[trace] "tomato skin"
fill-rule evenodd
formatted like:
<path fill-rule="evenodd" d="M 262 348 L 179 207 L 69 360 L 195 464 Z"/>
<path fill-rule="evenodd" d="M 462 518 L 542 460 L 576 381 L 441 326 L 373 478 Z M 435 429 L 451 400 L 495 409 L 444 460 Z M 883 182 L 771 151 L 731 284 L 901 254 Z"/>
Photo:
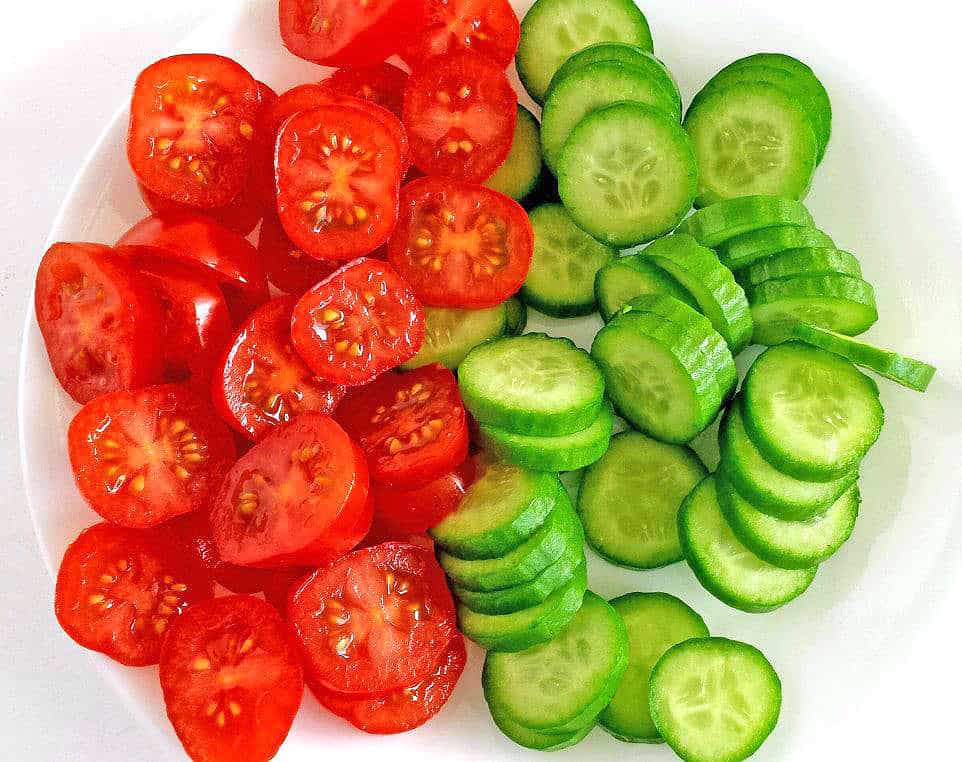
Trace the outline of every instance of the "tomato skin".
<path fill-rule="evenodd" d="M 315 286 L 300 298 L 295 306 L 292 319 L 292 338 L 296 350 L 318 376 L 336 384 L 358 386 L 369 382 L 382 373 L 401 364 L 418 352 L 424 340 L 424 311 L 413 292 L 388 264 L 369 258 L 362 258 L 349 263 Z M 340 312 L 340 317 L 324 318 L 327 312 Z"/>
<path fill-rule="evenodd" d="M 340 68 L 322 82 L 335 94 L 368 100 L 390 111 L 400 119 L 402 111 L 404 89 L 408 76 L 406 72 L 391 64 L 385 62 L 365 67 Z"/>
<path fill-rule="evenodd" d="M 344 719 L 362 731 L 373 734 L 394 734 L 412 730 L 424 724 L 438 713 L 447 702 L 463 672 L 467 657 L 464 638 L 456 632 L 433 672 L 413 685 L 385 693 L 366 696 L 340 693 L 328 690 L 310 680 L 306 682 L 318 701 L 332 713 Z"/>
<path fill-rule="evenodd" d="M 67 439 L 73 473 L 81 494 L 91 507 L 111 523 L 133 528 L 148 528 L 206 505 L 234 460 L 234 447 L 231 432 L 218 418 L 210 404 L 183 385 L 158 385 L 132 391 L 115 392 L 99 397 L 82 407 L 70 423 Z"/>
<path fill-rule="evenodd" d="M 245 185 L 231 203 L 226 206 L 202 210 L 204 214 L 210 217 L 219 224 L 241 236 L 247 236 L 255 229 L 263 213 L 262 198 Z M 138 190 L 145 205 L 152 214 L 175 212 L 195 212 L 199 211 L 189 206 L 170 201 L 160 196 L 138 182 Z"/>
<path fill-rule="evenodd" d="M 260 102 L 258 84 L 246 70 L 230 58 L 208 54 L 181 54 L 158 60 L 140 73 L 134 86 L 127 143 L 128 160 L 138 180 L 152 192 L 171 201 L 197 208 L 226 207 L 237 197 L 246 181 L 251 162 L 251 149 Z"/>
<path fill-rule="evenodd" d="M 400 53 L 410 67 L 415 68 L 431 57 L 463 49 L 467 49 L 487 57 L 503 68 L 507 68 L 515 57 L 520 37 L 520 22 L 508 0 L 425 0 L 422 4 L 422 15 L 417 26 L 419 32 L 411 37 L 409 43 Z"/>
<path fill-rule="evenodd" d="M 384 536 L 400 537 L 424 533 L 439 523 L 458 507 L 465 493 L 475 479 L 476 465 L 473 458 L 468 457 L 454 470 L 419 487 L 404 489 L 375 485 L 372 490 L 375 512 L 375 525 Z"/>
<path fill-rule="evenodd" d="M 281 291 L 296 296 L 300 296 L 313 286 L 334 272 L 341 265 L 317 259 L 309 255 L 292 243 L 285 232 L 274 209 L 266 213 L 261 226 L 258 242 L 258 252 L 270 283 Z"/>
<path fill-rule="evenodd" d="M 296 647 L 283 621 L 270 603 L 248 596 L 229 596 L 206 601 L 191 608 L 172 627 L 161 654 L 159 673 L 167 714 L 188 756 L 196 762 L 265 762 L 273 757 L 286 737 L 302 700 L 304 683 Z"/>
<path fill-rule="evenodd" d="M 83 647 L 103 653 L 122 664 L 140 666 L 158 663 L 169 624 L 194 603 L 211 597 L 213 593 L 211 580 L 200 568 L 186 560 L 177 547 L 168 542 L 164 534 L 156 530 L 135 530 L 101 523 L 85 529 L 66 550 L 58 572 L 55 596 L 55 611 L 58 621 L 69 636 Z"/>

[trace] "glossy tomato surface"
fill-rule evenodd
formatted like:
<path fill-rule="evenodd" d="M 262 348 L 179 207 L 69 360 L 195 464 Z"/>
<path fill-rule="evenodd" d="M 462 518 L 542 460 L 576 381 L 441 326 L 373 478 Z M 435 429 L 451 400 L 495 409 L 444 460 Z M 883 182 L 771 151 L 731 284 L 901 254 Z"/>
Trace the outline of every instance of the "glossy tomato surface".
<path fill-rule="evenodd" d="M 341 265 L 316 259 L 305 252 L 294 244 L 287 235 L 282 226 L 275 210 L 271 209 L 264 217 L 259 234 L 257 249 L 268 278 L 271 284 L 281 291 L 296 296 L 300 296 L 313 286 L 334 272 Z"/>
<path fill-rule="evenodd" d="M 508 0 L 422 0 L 422 16 L 418 25 L 418 32 L 411 37 L 411 42 L 401 52 L 406 62 L 413 67 L 417 67 L 430 57 L 463 49 L 467 49 L 487 57 L 503 69 L 508 67 L 514 58 L 520 38 L 520 22 Z"/>
<path fill-rule="evenodd" d="M 253 192 L 249 185 L 245 184 L 233 201 L 226 206 L 202 210 L 203 213 L 228 229 L 242 236 L 249 235 L 255 228 L 263 213 L 264 206 L 262 197 Z M 146 207 L 152 213 L 184 212 L 199 211 L 189 206 L 170 201 L 158 195 L 138 182 L 138 189 Z"/>
<path fill-rule="evenodd" d="M 344 68 L 337 70 L 322 82 L 332 91 L 340 95 L 350 96 L 370 101 L 390 111 L 400 118 L 403 104 L 403 92 L 408 76 L 406 72 L 391 64 L 384 62 L 372 66 Z"/>
<path fill-rule="evenodd" d="M 409 489 L 374 485 L 372 491 L 375 514 L 374 524 L 384 537 L 402 537 L 407 535 L 423 533 L 435 526 L 458 507 L 466 491 L 474 481 L 476 466 L 475 459 L 468 457 L 456 469 L 437 478 L 422 486 Z"/>

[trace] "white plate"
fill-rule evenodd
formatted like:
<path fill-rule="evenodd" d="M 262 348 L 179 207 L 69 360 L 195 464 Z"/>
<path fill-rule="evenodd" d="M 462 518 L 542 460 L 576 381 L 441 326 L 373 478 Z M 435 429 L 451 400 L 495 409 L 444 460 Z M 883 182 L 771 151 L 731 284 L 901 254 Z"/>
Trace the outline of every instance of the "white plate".
<path fill-rule="evenodd" d="M 941 372 L 925 397 L 882 382 L 887 421 L 883 435 L 862 468 L 863 510 L 853 540 L 822 569 L 808 594 L 776 613 L 752 616 L 729 609 L 701 590 L 684 563 L 656 572 L 631 573 L 590 558 L 591 587 L 607 597 L 632 590 L 665 590 L 681 596 L 703 614 L 713 632 L 760 645 L 776 666 L 784 684 L 784 710 L 778 729 L 755 758 L 764 760 L 885 758 L 891 741 L 901 748 L 918 730 L 898 725 L 897 695 L 914 707 L 938 681 L 938 675 L 910 675 L 888 697 L 875 695 L 885 673 L 902 674 L 912 641 L 946 611 L 946 591 L 959 592 L 961 513 L 958 465 L 962 442 L 962 335 L 957 285 L 962 275 L 954 233 L 960 222 L 947 213 L 938 189 L 954 187 L 929 164 L 892 104 L 872 94 L 871 73 L 858 71 L 857 61 L 812 60 L 829 89 L 835 109 L 835 134 L 808 201 L 818 221 L 842 247 L 856 252 L 877 292 L 881 319 L 869 337 L 936 362 Z M 98 518 L 82 502 L 72 482 L 65 446 L 65 427 L 76 409 L 52 376 L 32 313 L 27 315 L 21 367 L 19 409 L 24 477 L 39 544 L 52 573 L 71 538 Z M 480 650 L 472 648 L 469 664 L 452 700 L 437 719 L 411 734 L 384 738 L 367 736 L 328 715 L 308 697 L 277 760 L 305 762 L 334 749 L 365 759 L 381 754 L 399 761 L 437 756 L 452 760 L 515 759 L 524 754 L 491 726 L 479 688 Z M 727 3 L 699 0 L 683 4 L 652 0 L 644 5 L 653 23 L 658 52 L 677 76 L 686 100 L 719 65 L 759 48 L 812 50 L 772 18 L 732 14 Z M 117 115 L 87 159 L 51 231 L 50 240 L 112 241 L 145 213 L 123 154 L 126 109 Z M 250 0 L 201 27 L 180 49 L 230 54 L 276 89 L 319 78 L 320 70 L 285 53 L 276 32 L 275 2 Z M 154 669 L 128 670 L 95 655 L 96 664 L 148 725 L 168 738 L 174 759 L 178 746 L 164 716 Z M 585 742 L 557 757 L 601 760 L 628 753 L 656 761 L 673 758 L 666 748 L 624 746 L 597 729 Z M 597 320 L 563 321 L 533 318 L 530 327 L 589 341 Z M 690 37 L 692 17 L 711 32 L 711 45 Z M 923 222 L 942 209 L 938 225 Z M 712 458 L 710 440 L 700 449 Z M 520 12 L 531 3 L 515 1 Z M 881 729 L 882 716 L 893 721 Z"/>

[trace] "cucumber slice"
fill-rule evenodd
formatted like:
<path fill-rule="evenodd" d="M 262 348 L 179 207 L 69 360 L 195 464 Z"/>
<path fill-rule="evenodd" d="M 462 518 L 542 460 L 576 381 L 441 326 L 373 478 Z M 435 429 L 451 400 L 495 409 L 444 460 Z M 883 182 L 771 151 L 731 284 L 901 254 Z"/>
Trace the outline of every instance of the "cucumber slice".
<path fill-rule="evenodd" d="M 775 196 L 754 195 L 726 200 L 698 210 L 684 221 L 677 231 L 689 234 L 704 246 L 714 247 L 740 235 L 769 227 L 787 226 L 810 227 L 814 225 L 811 215 L 802 202 Z"/>
<path fill-rule="evenodd" d="M 924 362 L 864 343 L 826 329 L 802 323 L 794 325 L 793 333 L 794 337 L 810 345 L 824 349 L 846 358 L 857 365 L 871 370 L 910 389 L 925 392 L 936 372 L 936 368 Z"/>
<path fill-rule="evenodd" d="M 465 405 L 479 422 L 514 432 L 536 436 L 559 436 L 581 431 L 592 424 L 601 412 L 604 389 L 603 377 L 589 355 L 568 339 L 550 337 L 544 334 L 526 334 L 518 337 L 503 338 L 475 348 L 459 366 L 459 386 Z"/>
<path fill-rule="evenodd" d="M 537 606 L 545 600 L 556 590 L 581 573 L 586 563 L 583 549 L 579 544 L 578 548 L 573 548 L 531 581 L 515 587 L 494 591 L 474 591 L 454 587 L 453 592 L 462 604 L 473 611 L 486 614 L 506 614 Z"/>
<path fill-rule="evenodd" d="M 878 319 L 874 290 L 870 284 L 859 278 L 840 274 L 826 274 L 794 277 L 763 282 L 749 289 L 747 294 L 755 326 L 753 337 L 755 343 L 767 345 L 779 344 L 792 336 L 795 326 L 801 321 L 848 335 L 857 335 L 869 329 Z"/>
<path fill-rule="evenodd" d="M 564 629 L 580 609 L 587 587 L 586 568 L 582 566 L 569 581 L 553 592 L 539 605 L 508 614 L 491 615 L 474 612 L 462 604 L 457 605 L 458 622 L 462 633 L 486 650 L 501 652 L 513 652 L 524 651 L 554 638 Z"/>
<path fill-rule="evenodd" d="M 811 584 L 817 571 L 817 566 L 798 570 L 786 570 L 765 562 L 752 553 L 740 542 L 727 523 L 721 511 L 716 492 L 716 478 L 710 475 L 699 484 L 685 500 L 679 513 L 679 534 L 686 559 L 699 581 L 710 593 L 729 606 L 751 613 L 763 613 L 779 608 L 804 593 Z"/>
<path fill-rule="evenodd" d="M 692 295 L 672 277 L 639 254 L 619 258 L 606 265 L 598 272 L 595 282 L 595 296 L 602 317 L 606 323 L 631 300 L 639 296 L 653 294 L 664 294 L 676 298 L 694 308 L 699 308 Z"/>
<path fill-rule="evenodd" d="M 859 511 L 860 495 L 857 485 L 853 485 L 823 514 L 804 521 L 788 521 L 772 517 L 760 511 L 739 494 L 737 490 L 719 474 L 717 481 L 718 499 L 722 512 L 733 532 L 746 547 L 764 561 L 785 569 L 807 569 L 831 557 L 851 537 Z"/>
<path fill-rule="evenodd" d="M 744 384 L 744 421 L 747 433 L 767 461 L 783 472 L 799 479 L 822 481 L 834 480 L 853 470 L 878 438 L 884 421 L 884 415 L 876 383 L 847 360 L 830 352 L 793 341 L 770 348 L 756 359 L 747 373 Z"/>
<path fill-rule="evenodd" d="M 574 732 L 592 722 L 610 701 L 627 667 L 629 646 L 626 625 L 616 610 L 600 597 L 588 590 L 581 608 L 566 627 L 551 641 L 521 653 L 488 653 L 481 676 L 485 698 L 493 713 L 506 716 L 523 726 L 541 732 L 559 733 Z"/>
<path fill-rule="evenodd" d="M 529 729 L 500 714 L 496 714 L 492 709 L 491 715 L 495 724 L 503 734 L 515 743 L 525 748 L 547 752 L 558 751 L 575 745 L 584 739 L 594 728 L 594 724 L 590 723 L 580 730 L 565 734 L 550 734 Z"/>
<path fill-rule="evenodd" d="M 490 308 L 474 310 L 450 308 L 424 307 L 425 317 L 425 337 L 421 348 L 415 356 L 401 366 L 405 371 L 435 363 L 439 363 L 453 370 L 457 368 L 471 349 L 487 341 L 501 336 L 505 331 L 507 320 L 507 310 L 504 303 Z"/>
<path fill-rule="evenodd" d="M 562 498 L 563 488 L 555 475 L 528 471 L 508 464 L 489 464 L 467 491 L 458 508 L 430 531 L 431 535 L 444 550 L 463 559 L 488 559 L 503 556 L 520 545 L 540 527 Z"/>
<path fill-rule="evenodd" d="M 505 161 L 491 177 L 483 184 L 520 202 L 532 193 L 539 185 L 543 169 L 543 163 L 540 139 L 539 125 L 534 115 L 523 106 L 518 105 L 517 119 L 511 148 Z"/>
<path fill-rule="evenodd" d="M 806 521 L 823 513 L 858 480 L 858 470 L 853 469 L 834 481 L 824 482 L 801 481 L 783 473 L 768 463 L 749 438 L 744 426 L 741 398 L 737 397 L 723 418 L 719 432 L 719 444 L 721 459 L 719 470 L 753 506 L 775 518 L 787 521 Z"/>
<path fill-rule="evenodd" d="M 688 640 L 670 648 L 653 668 L 650 683 L 650 709 L 655 726 L 675 753 L 687 762 L 739 762 L 749 757 L 763 744 L 777 723 L 781 707 L 781 682 L 772 665 L 757 648 L 740 642 L 715 637 Z"/>
<path fill-rule="evenodd" d="M 702 618 L 680 599 L 665 593 L 630 593 L 609 601 L 625 621 L 629 640 L 629 666 L 611 702 L 598 718 L 599 724 L 609 733 L 620 740 L 630 742 L 659 743 L 663 741 L 653 722 L 649 709 L 649 686 L 651 670 L 664 653 L 672 646 L 689 639 L 706 637 L 710 634 Z"/>
<path fill-rule="evenodd" d="M 830 247 L 803 247 L 783 251 L 764 258 L 738 271 L 735 278 L 745 289 L 767 281 L 795 276 L 839 273 L 861 278 L 862 272 L 861 267 L 855 256 L 850 253 Z"/>
<path fill-rule="evenodd" d="M 521 33 L 516 61 L 519 76 L 526 90 L 536 102 L 541 103 L 555 73 L 571 55 L 594 43 L 606 41 L 622 42 L 638 46 L 648 51 L 654 50 L 647 19 L 633 0 L 595 0 L 587 13 L 581 0 L 537 0 L 521 21 Z"/>
<path fill-rule="evenodd" d="M 684 125 L 692 140 L 699 170 L 699 189 L 694 205 L 701 207 L 734 197 L 749 195 L 775 195 L 798 200 L 804 198 L 810 186 L 816 163 L 818 147 L 814 131 L 807 115 L 794 98 L 772 85 L 761 83 L 738 83 L 712 90 L 687 112 Z"/>
<path fill-rule="evenodd" d="M 591 314 L 595 309 L 594 285 L 597 272 L 619 255 L 617 250 L 598 242 L 578 227 L 561 204 L 542 205 L 528 214 L 534 233 L 534 250 L 530 270 L 519 294 L 531 306 L 546 314 L 557 317 L 570 317 Z"/>
<path fill-rule="evenodd" d="M 752 319 L 745 293 L 735 281 L 731 271 L 724 266 L 712 250 L 702 246 L 691 236 L 684 234 L 674 234 L 655 241 L 642 251 L 642 255 L 648 258 L 672 276 L 679 283 L 691 293 L 703 314 L 707 317 L 716 331 L 724 338 L 732 353 L 736 354 L 747 346 L 751 339 L 753 330 Z"/>
<path fill-rule="evenodd" d="M 828 235 L 813 227 L 802 227 L 786 225 L 775 227 L 765 228 L 740 235 L 730 239 L 717 247 L 717 253 L 722 263 L 731 270 L 739 270 L 767 257 L 792 249 L 808 247 L 834 247 L 834 243 Z"/>
<path fill-rule="evenodd" d="M 577 505 L 588 544 L 602 557 L 615 564 L 636 569 L 657 568 L 683 559 L 677 531 L 677 513 L 682 501 L 708 472 L 691 448 L 658 442 L 638 432 L 624 432 L 613 437 L 607 453 L 585 471 L 578 496 Z"/>
<path fill-rule="evenodd" d="M 614 420 L 610 409 L 604 406 L 596 418 L 585 430 L 571 434 L 552 437 L 546 437 L 518 434 L 484 424 L 479 425 L 481 445 L 485 450 L 501 460 L 534 470 L 556 472 L 574 471 L 589 465 L 603 456 L 608 447 L 612 432 Z"/>
<path fill-rule="evenodd" d="M 524 333 L 527 323 L 527 307 L 517 297 L 512 297 L 503 302 L 506 312 L 506 323 L 504 333 L 507 336 L 517 336 Z"/>

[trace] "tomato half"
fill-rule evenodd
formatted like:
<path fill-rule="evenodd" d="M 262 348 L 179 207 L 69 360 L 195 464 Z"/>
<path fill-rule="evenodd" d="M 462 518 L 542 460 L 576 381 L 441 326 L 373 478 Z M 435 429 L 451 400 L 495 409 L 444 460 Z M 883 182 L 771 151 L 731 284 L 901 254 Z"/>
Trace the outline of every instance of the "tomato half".
<path fill-rule="evenodd" d="M 292 338 L 296 350 L 317 375 L 333 383 L 356 386 L 367 383 L 382 373 L 401 364 L 417 353 L 424 340 L 424 310 L 411 290 L 387 263 L 367 258 L 349 263 L 304 294 L 295 306 L 292 321 Z"/>
<path fill-rule="evenodd" d="M 367 386 L 355 390 L 349 394 L 337 411 L 337 419 L 366 454 L 371 470 L 372 480 L 383 485 L 406 488 L 419 487 L 450 472 L 466 459 L 468 447 L 468 438 L 465 413 L 454 374 L 445 367 L 435 364 L 402 373 L 386 373 Z"/>
<path fill-rule="evenodd" d="M 375 485 L 372 489 L 375 514 L 374 524 L 384 536 L 402 537 L 406 535 L 423 533 L 435 526 L 458 507 L 467 489 L 474 482 L 476 467 L 474 459 L 469 457 L 456 469 L 433 480 L 422 486 L 409 489 L 402 489 Z"/>
<path fill-rule="evenodd" d="M 98 651 L 123 664 L 137 666 L 157 663 L 170 623 L 191 605 L 212 595 L 212 580 L 197 566 L 192 563 L 158 530 L 134 530 L 101 523 L 84 530 L 68 548 L 61 563 L 56 582 L 55 612 L 59 622 L 68 635 L 83 647 Z"/>
<path fill-rule="evenodd" d="M 502 68 L 507 68 L 515 57 L 520 37 L 520 21 L 508 0 L 424 0 L 417 34 L 413 35 L 409 44 L 401 52 L 402 57 L 413 69 L 430 57 L 464 49 L 468 49 L 489 58 Z"/>
<path fill-rule="evenodd" d="M 413 685 L 372 696 L 361 696 L 330 691 L 308 679 L 308 684 L 318 701 L 334 714 L 344 719 L 362 731 L 373 734 L 393 734 L 409 731 L 422 725 L 439 713 L 450 697 L 463 671 L 467 656 L 463 637 L 458 632 L 452 639 L 433 672 Z"/>
<path fill-rule="evenodd" d="M 315 259 L 293 244 L 282 227 L 276 211 L 270 210 L 263 219 L 258 240 L 258 252 L 270 283 L 283 292 L 297 296 L 301 295 L 314 285 L 334 272 L 340 265 Z"/>
<path fill-rule="evenodd" d="M 294 350 L 290 338 L 291 315 L 295 301 L 293 297 L 281 297 L 259 307 L 240 328 L 217 367 L 211 393 L 214 404 L 224 419 L 239 432 L 254 440 L 261 439 L 279 426 L 285 424 L 302 412 L 313 411 L 331 415 L 347 390 L 329 383 L 315 376 Z"/>
<path fill-rule="evenodd" d="M 390 111 L 400 118 L 403 104 L 403 93 L 408 74 L 394 65 L 387 63 L 379 63 L 372 66 L 339 69 L 324 80 L 323 84 L 336 94 L 355 97 L 373 102 Z"/>
<path fill-rule="evenodd" d="M 359 532 L 358 521 L 367 516 L 366 525 L 353 544 L 362 539 L 370 523 L 369 474 L 363 456 L 340 426 L 327 416 L 317 413 L 303 413 L 288 425 L 271 433 L 238 460 L 227 474 L 211 507 L 211 525 L 215 542 L 222 558 L 230 563 L 271 568 L 324 563 L 349 549 L 343 547 L 345 531 Z"/>
<path fill-rule="evenodd" d="M 102 394 L 158 382 L 162 369 L 162 310 L 155 294 L 130 265 L 106 246 L 83 243 L 56 243 L 45 253 L 37 273 L 34 298 L 36 317 L 53 371 L 65 391 L 78 403 L 85 403 Z"/>
<path fill-rule="evenodd" d="M 400 220 L 389 244 L 389 260 L 426 306 L 481 308 L 496 306 L 520 289 L 530 269 L 534 243 L 531 225 L 523 208 L 507 196 L 482 186 L 429 177 L 411 182 L 402 189 Z"/>
<path fill-rule="evenodd" d="M 233 201 L 226 206 L 203 210 L 203 213 L 228 229 L 240 235 L 245 236 L 253 232 L 262 216 L 264 207 L 262 198 L 252 191 L 249 185 L 245 184 Z M 138 182 L 138 190 L 147 208 L 152 213 L 185 212 L 198 211 L 188 206 L 170 201 L 158 195 Z"/>
<path fill-rule="evenodd" d="M 304 681 L 296 647 L 283 621 L 273 606 L 260 599 L 247 596 L 229 596 L 203 602 L 192 607 L 176 621 L 162 650 L 159 673 L 167 714 L 187 754 L 196 762 L 265 762 L 273 757 L 287 735 L 302 700 Z"/>
<path fill-rule="evenodd" d="M 480 183 L 487 179 L 505 162 L 512 143 L 517 115 L 517 97 L 503 70 L 496 63 L 476 53 L 459 51 L 427 60 L 411 74 L 404 91 L 403 122 L 408 134 L 413 161 L 425 174 L 449 177 Z"/>
<path fill-rule="evenodd" d="M 234 447 L 231 432 L 218 418 L 210 404 L 183 385 L 159 385 L 132 391 L 115 392 L 101 396 L 85 405 L 71 421 L 68 431 L 68 449 L 73 472 L 81 494 L 96 512 L 112 523 L 135 528 L 150 527 L 207 505 L 234 459 Z"/>
<path fill-rule="evenodd" d="M 224 207 L 234 200 L 247 180 L 260 98 L 257 83 L 245 69 L 231 59 L 211 54 L 182 54 L 159 60 L 140 73 L 134 87 L 127 143 L 128 160 L 139 181 L 151 191 L 166 199 L 198 208 Z"/>
<path fill-rule="evenodd" d="M 288 621 L 299 640 L 309 678 L 325 689 L 346 693 L 381 693 L 413 685 L 430 675 L 437 665 L 437 659 L 456 634 L 454 606 L 444 575 L 433 556 L 422 548 L 402 543 L 387 543 L 355 551 L 334 564 L 318 570 L 295 591 L 290 602 Z"/>

